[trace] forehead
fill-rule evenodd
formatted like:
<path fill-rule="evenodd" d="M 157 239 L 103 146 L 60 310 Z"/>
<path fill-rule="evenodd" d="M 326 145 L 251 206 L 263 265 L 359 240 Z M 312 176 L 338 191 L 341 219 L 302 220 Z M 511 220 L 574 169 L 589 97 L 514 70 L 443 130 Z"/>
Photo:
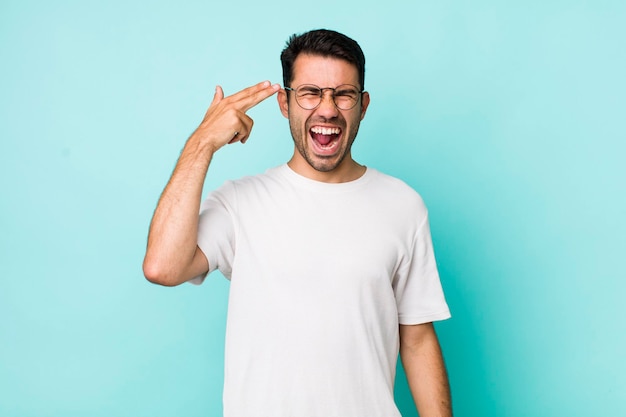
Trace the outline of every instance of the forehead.
<path fill-rule="evenodd" d="M 299 54 L 294 63 L 292 86 L 297 86 L 303 84 L 314 84 L 323 87 L 334 87 L 343 84 L 359 85 L 358 72 L 356 66 L 345 60 L 332 57 L 308 54 Z"/>

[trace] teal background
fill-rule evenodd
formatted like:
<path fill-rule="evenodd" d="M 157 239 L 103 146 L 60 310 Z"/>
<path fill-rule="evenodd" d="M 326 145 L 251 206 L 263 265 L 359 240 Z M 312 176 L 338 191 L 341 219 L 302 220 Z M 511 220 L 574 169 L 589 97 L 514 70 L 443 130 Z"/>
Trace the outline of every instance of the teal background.
<path fill-rule="evenodd" d="M 0 7 L 0 416 L 186 416 L 221 416 L 223 342 L 228 282 L 217 274 L 199 287 L 185 285 L 172 289 L 151 285 L 142 278 L 141 265 L 150 217 L 185 140 L 201 120 L 217 83 L 229 94 L 264 79 L 281 82 L 279 54 L 289 34 L 323 26 L 342 31 L 360 41 L 367 58 L 366 87 L 373 99 L 355 146 L 354 155 L 360 162 L 402 178 L 420 192 L 428 204 L 440 271 L 453 319 L 436 324 L 448 366 L 456 416 L 626 416 L 625 306 L 626 192 L 625 144 L 626 4 L 620 1 L 500 1 L 262 2 L 33 1 L 2 0 Z M 214 161 L 206 186 L 207 191 L 228 179 L 259 172 L 286 161 L 293 150 L 287 124 L 272 98 L 249 111 L 256 123 L 249 144 L 225 148 Z M 416 416 L 402 373 L 398 374 L 397 400 L 405 417 Z"/>

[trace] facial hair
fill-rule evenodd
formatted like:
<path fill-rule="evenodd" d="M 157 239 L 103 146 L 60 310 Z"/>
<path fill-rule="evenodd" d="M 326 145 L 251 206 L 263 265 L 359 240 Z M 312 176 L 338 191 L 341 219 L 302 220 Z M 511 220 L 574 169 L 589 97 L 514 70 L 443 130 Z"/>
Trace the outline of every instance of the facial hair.
<path fill-rule="evenodd" d="M 355 121 L 350 127 L 350 132 L 346 132 L 347 121 L 342 117 L 328 119 L 318 117 L 314 119 L 308 119 L 304 125 L 306 130 L 302 131 L 302 121 L 289 117 L 290 128 L 293 140 L 296 148 L 299 153 L 311 167 L 320 172 L 329 172 L 334 170 L 341 165 L 347 155 L 351 155 L 351 148 L 359 129 L 360 123 L 360 113 Z M 320 155 L 314 155 L 308 145 L 310 138 L 309 132 L 311 127 L 316 124 L 331 124 L 340 127 L 342 132 L 341 147 L 338 154 L 328 156 Z M 350 135 L 347 138 L 342 136 L 347 133 Z"/>

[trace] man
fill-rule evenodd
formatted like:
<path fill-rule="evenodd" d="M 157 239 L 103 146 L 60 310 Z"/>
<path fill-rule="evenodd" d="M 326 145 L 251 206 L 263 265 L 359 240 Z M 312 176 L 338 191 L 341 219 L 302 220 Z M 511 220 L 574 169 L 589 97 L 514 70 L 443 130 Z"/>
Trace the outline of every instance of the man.
<path fill-rule="evenodd" d="M 364 88 L 364 56 L 356 41 L 334 31 L 318 30 L 291 37 L 281 56 L 285 89 L 266 81 L 226 97 L 219 85 L 202 123 L 189 138 L 154 213 L 143 270 L 148 280 L 168 287 L 188 281 L 200 283 L 208 272 L 218 269 L 231 280 L 226 341 L 224 396 L 224 417 L 391 417 L 400 415 L 392 397 L 396 362 L 399 351 L 420 416 L 451 416 L 449 387 L 441 353 L 432 321 L 449 318 L 433 254 L 426 209 L 420 197 L 403 182 L 356 163 L 350 150 L 371 98 Z M 201 204 L 201 193 L 208 167 L 215 152 L 226 144 L 248 140 L 253 123 L 245 111 L 276 93 L 281 113 L 288 118 L 295 149 L 290 162 L 259 175 L 229 182 L 214 192 Z"/>

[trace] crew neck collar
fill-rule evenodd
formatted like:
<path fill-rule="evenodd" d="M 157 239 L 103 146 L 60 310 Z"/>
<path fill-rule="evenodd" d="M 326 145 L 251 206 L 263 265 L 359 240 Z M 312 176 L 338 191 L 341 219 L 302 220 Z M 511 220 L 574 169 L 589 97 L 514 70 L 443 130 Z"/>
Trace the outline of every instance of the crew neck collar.
<path fill-rule="evenodd" d="M 367 183 L 374 173 L 373 169 L 366 167 L 365 171 L 361 176 L 354 180 L 338 183 L 331 183 L 315 180 L 304 176 L 296 172 L 286 163 L 276 168 L 280 173 L 294 183 L 296 183 L 300 186 L 321 191 L 335 191 L 342 192 L 361 187 L 363 184 Z"/>

